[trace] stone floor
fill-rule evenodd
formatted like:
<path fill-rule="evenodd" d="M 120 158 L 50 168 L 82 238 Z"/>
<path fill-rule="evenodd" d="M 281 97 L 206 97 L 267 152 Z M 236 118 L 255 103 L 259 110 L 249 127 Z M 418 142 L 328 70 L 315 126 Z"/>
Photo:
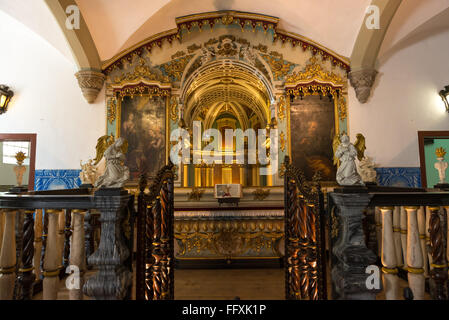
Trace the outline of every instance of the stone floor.
<path fill-rule="evenodd" d="M 285 298 L 284 269 L 224 269 L 220 270 L 212 269 L 181 269 L 175 271 L 175 296 L 176 300 L 232 300 L 238 297 L 242 300 L 282 300 Z M 66 300 L 70 297 L 68 291 L 65 285 L 65 280 L 61 280 L 58 295 L 58 300 Z M 408 286 L 407 282 L 401 279 L 400 282 L 400 292 L 402 300 L 403 289 Z M 385 296 L 383 292 L 377 296 L 377 300 L 384 300 Z M 42 293 L 38 293 L 34 298 L 36 300 L 42 300 Z M 87 271 L 86 277 L 92 276 L 96 271 Z M 426 300 L 431 298 L 426 293 Z M 328 290 L 330 293 L 330 286 L 328 283 Z M 85 300 L 89 300 L 89 297 L 84 297 Z"/>

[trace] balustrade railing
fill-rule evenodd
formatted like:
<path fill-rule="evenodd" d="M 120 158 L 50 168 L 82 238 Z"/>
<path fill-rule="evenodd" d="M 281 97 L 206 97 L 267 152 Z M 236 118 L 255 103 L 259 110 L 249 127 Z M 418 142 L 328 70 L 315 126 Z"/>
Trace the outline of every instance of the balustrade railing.
<path fill-rule="evenodd" d="M 335 206 L 337 210 L 340 220 L 346 219 L 344 215 L 348 212 L 348 206 L 342 203 L 342 197 L 346 197 L 346 202 L 356 202 L 363 197 L 365 201 L 356 205 L 355 216 L 363 217 L 363 211 L 374 210 L 376 228 L 378 252 L 373 252 L 363 244 L 360 245 L 360 256 L 371 257 L 367 260 L 360 259 L 355 263 L 346 265 L 347 271 L 345 282 L 347 286 L 343 289 L 333 276 L 334 286 L 338 292 L 333 298 L 348 299 L 354 291 L 358 297 L 374 298 L 380 290 L 371 290 L 353 278 L 353 274 L 360 273 L 371 264 L 376 264 L 373 255 L 381 258 L 382 287 L 386 300 L 397 300 L 402 298 L 420 300 L 426 299 L 426 290 L 430 295 L 430 299 L 441 300 L 448 300 L 448 263 L 449 259 L 448 226 L 449 192 L 435 190 L 396 188 L 370 186 L 366 188 L 338 189 L 330 194 L 330 210 Z M 333 253 L 338 255 L 338 248 L 345 245 L 350 248 L 353 234 L 345 235 L 357 229 L 357 223 L 352 223 L 351 227 L 345 231 L 343 226 L 338 227 L 342 235 L 334 242 Z M 401 278 L 408 282 L 408 289 L 405 293 L 400 291 Z M 351 259 L 350 254 L 339 256 L 343 259 Z M 361 280 L 366 279 L 370 274 L 366 274 Z M 352 282 L 352 287 L 347 285 Z"/>
<path fill-rule="evenodd" d="M 285 185 L 285 254 L 284 260 L 285 266 L 285 278 L 286 300 L 327 300 L 326 269 L 326 260 L 324 242 L 324 222 L 323 199 L 319 182 L 319 176 L 315 176 L 311 182 L 306 181 L 304 174 L 298 169 L 291 165 L 287 156 L 284 164 L 286 168 L 284 177 Z"/>
<path fill-rule="evenodd" d="M 136 300 L 174 300 L 174 182 L 174 177 L 173 164 L 169 164 L 160 170 L 149 189 L 149 193 L 145 193 L 147 182 L 146 176 L 142 176 L 139 185 L 140 193 L 138 197 L 137 238 L 136 279 Z"/>
<path fill-rule="evenodd" d="M 42 290 L 42 299 L 47 300 L 57 300 L 60 283 L 64 275 L 68 276 L 66 283 L 70 300 L 83 300 L 83 293 L 95 299 L 123 299 L 129 295 L 131 284 L 131 270 L 126 270 L 124 262 L 129 256 L 130 249 L 123 242 L 122 225 L 133 223 L 127 217 L 132 217 L 136 214 L 131 204 L 134 198 L 126 192 L 118 190 L 100 191 L 93 195 L 90 189 L 69 190 L 25 193 L 21 194 L 0 193 L 0 300 L 30 300 L 35 292 Z M 100 210 L 102 227 L 102 240 L 96 252 L 89 257 L 90 264 L 96 266 L 99 271 L 85 283 L 85 274 L 87 267 L 86 252 L 91 252 L 93 238 L 84 236 L 90 234 L 92 229 L 86 216 L 90 219 L 96 210 Z M 122 273 L 127 275 L 128 281 L 118 282 L 118 286 L 107 286 L 110 292 L 105 292 L 105 280 L 114 281 L 114 275 L 119 279 Z M 115 228 L 119 228 L 119 232 L 111 232 Z M 95 260 L 95 254 L 102 257 Z M 132 239 L 132 232 L 127 240 Z M 112 227 L 110 221 L 116 222 Z M 97 282 L 99 277 L 104 281 Z M 108 279 L 103 277 L 106 272 Z M 133 265 L 128 263 L 128 269 Z"/>

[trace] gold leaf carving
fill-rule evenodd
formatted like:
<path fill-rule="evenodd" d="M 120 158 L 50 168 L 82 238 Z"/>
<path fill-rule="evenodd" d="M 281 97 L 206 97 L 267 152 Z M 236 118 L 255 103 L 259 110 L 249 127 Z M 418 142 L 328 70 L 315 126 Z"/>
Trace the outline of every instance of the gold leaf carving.
<path fill-rule="evenodd" d="M 113 98 L 108 101 L 107 110 L 107 118 L 110 124 L 111 124 L 115 121 L 116 117 L 116 110 L 115 99 Z"/>
<path fill-rule="evenodd" d="M 180 81 L 185 68 L 193 56 L 192 54 L 192 56 L 180 58 L 181 59 L 174 60 L 168 63 L 161 65 L 169 76 L 174 78 L 175 81 Z"/>
<path fill-rule="evenodd" d="M 168 83 L 170 82 L 170 79 L 167 77 L 153 73 L 148 65 L 146 65 L 146 59 L 141 58 L 137 65 L 132 73 L 125 73 L 120 76 L 115 78 L 114 81 L 115 84 L 123 84 L 127 82 L 132 82 L 138 80 L 153 80 Z"/>
<path fill-rule="evenodd" d="M 294 72 L 290 75 L 286 77 L 286 83 L 290 84 L 294 84 L 300 82 L 309 82 L 314 80 L 319 82 L 332 83 L 336 85 L 343 85 L 344 81 L 341 77 L 336 74 L 332 72 L 326 72 L 318 61 L 317 57 L 312 57 L 306 67 L 304 72 Z"/>
<path fill-rule="evenodd" d="M 172 97 L 170 103 L 170 116 L 173 121 L 176 121 L 178 118 L 178 102 L 176 97 Z"/>
<path fill-rule="evenodd" d="M 285 117 L 285 113 L 286 103 L 285 96 L 281 96 L 279 99 L 278 108 L 278 118 L 282 121 Z"/>
<path fill-rule="evenodd" d="M 281 54 L 277 54 L 276 52 L 272 52 L 269 54 L 272 54 L 276 53 L 277 58 L 267 55 L 263 55 L 263 57 L 267 62 L 270 66 L 275 80 L 279 80 L 283 77 L 285 77 L 290 70 L 291 68 L 294 64 L 288 62 L 284 60 Z"/>
<path fill-rule="evenodd" d="M 285 133 L 283 132 L 281 132 L 280 137 L 280 147 L 283 152 L 285 151 L 286 144 Z"/>

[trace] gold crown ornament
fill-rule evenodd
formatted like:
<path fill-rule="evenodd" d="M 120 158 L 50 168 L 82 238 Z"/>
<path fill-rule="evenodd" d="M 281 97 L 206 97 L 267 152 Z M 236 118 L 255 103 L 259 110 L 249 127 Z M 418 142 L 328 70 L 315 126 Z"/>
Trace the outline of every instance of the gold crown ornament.
<path fill-rule="evenodd" d="M 26 155 L 24 153 L 20 151 L 21 152 L 17 152 L 15 156 L 18 165 L 22 165 L 24 160 L 26 159 Z"/>
<path fill-rule="evenodd" d="M 436 156 L 439 158 L 443 158 L 445 156 L 446 152 L 444 149 L 445 148 L 439 147 L 441 148 L 437 148 L 435 152 Z"/>

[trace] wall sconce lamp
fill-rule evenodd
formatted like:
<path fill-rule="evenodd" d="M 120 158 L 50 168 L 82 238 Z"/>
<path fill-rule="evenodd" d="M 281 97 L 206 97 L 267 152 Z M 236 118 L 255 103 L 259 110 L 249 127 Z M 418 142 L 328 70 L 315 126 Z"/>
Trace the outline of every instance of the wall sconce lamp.
<path fill-rule="evenodd" d="M 10 101 L 14 94 L 13 91 L 10 90 L 8 86 L 4 85 L 0 85 L 0 114 L 5 113 L 7 110 L 8 105 Z"/>
<path fill-rule="evenodd" d="M 449 114 L 449 86 L 445 86 L 445 88 L 439 92 L 439 93 L 445 104 L 446 110 Z"/>

